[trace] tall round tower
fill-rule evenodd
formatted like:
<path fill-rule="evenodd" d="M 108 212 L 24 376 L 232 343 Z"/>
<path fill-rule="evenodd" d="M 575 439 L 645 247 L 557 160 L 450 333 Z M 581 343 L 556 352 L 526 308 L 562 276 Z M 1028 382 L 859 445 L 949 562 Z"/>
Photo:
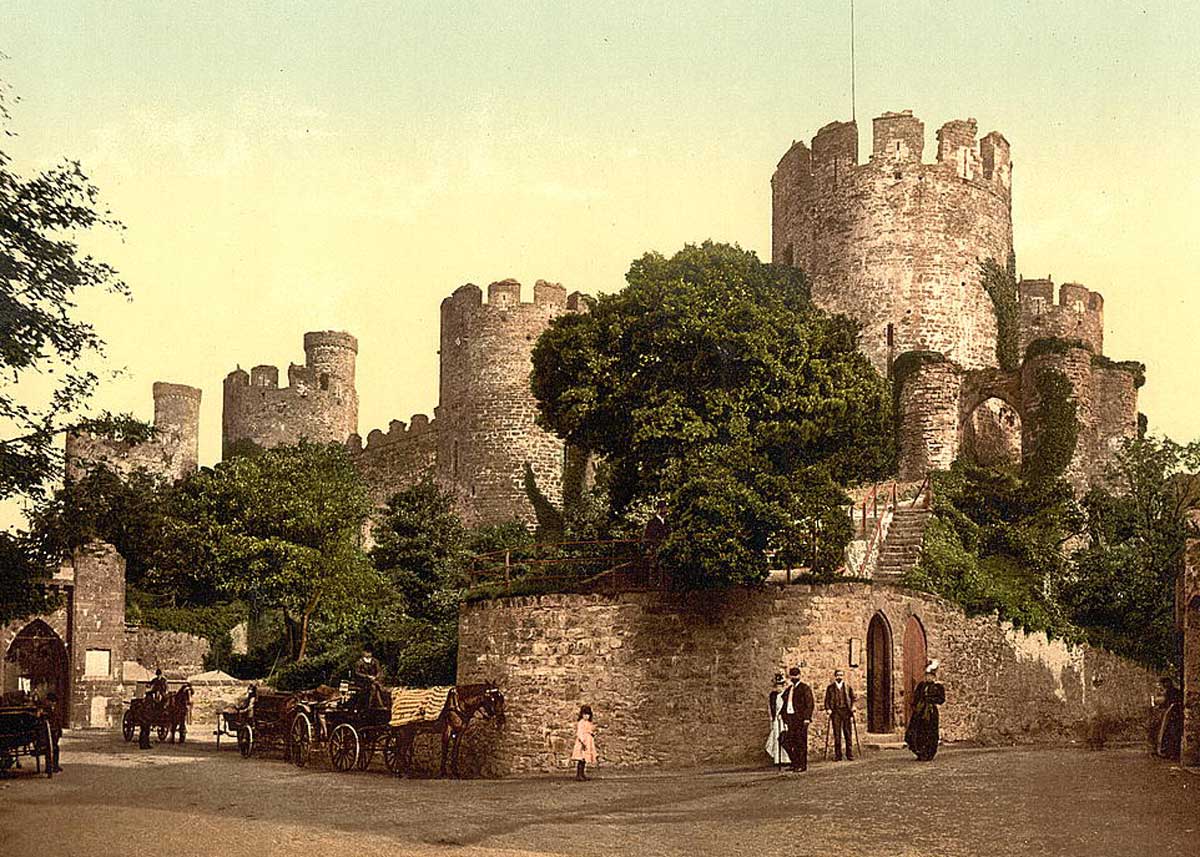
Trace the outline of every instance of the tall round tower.
<path fill-rule="evenodd" d="M 177 438 L 177 450 L 173 458 L 174 477 L 180 479 L 198 469 L 198 443 L 199 413 L 201 401 L 201 390 L 187 385 L 164 382 L 155 382 L 152 389 L 154 404 L 154 427 L 160 432 L 164 432 Z"/>
<path fill-rule="evenodd" d="M 467 523 L 495 523 L 515 519 L 531 525 L 536 520 L 523 483 L 526 463 L 532 468 L 538 489 L 555 504 L 562 499 L 563 441 L 535 426 L 536 402 L 530 389 L 531 355 L 534 343 L 555 316 L 579 307 L 577 294 L 569 299 L 562 285 L 537 281 L 532 303 L 521 303 L 521 284 L 513 279 L 490 284 L 486 304 L 479 288 L 471 283 L 460 287 L 441 304 L 440 394 L 437 412 L 438 438 L 437 470 L 439 482 L 451 491 Z"/>
<path fill-rule="evenodd" d="M 874 120 L 872 153 L 867 163 L 859 164 L 857 124 L 836 122 L 821 128 L 808 146 L 797 141 L 782 158 L 773 176 L 772 261 L 801 267 L 808 276 L 815 303 L 831 312 L 846 314 L 862 323 L 862 348 L 880 372 L 888 372 L 892 357 L 912 350 L 937 351 L 967 369 L 996 366 L 996 315 L 981 280 L 980 262 L 991 258 L 1004 265 L 1012 249 L 1011 166 L 1008 141 L 996 131 L 977 141 L 975 119 L 950 121 L 938 131 L 936 162 L 923 162 L 924 126 L 910 111 L 884 114 Z"/>

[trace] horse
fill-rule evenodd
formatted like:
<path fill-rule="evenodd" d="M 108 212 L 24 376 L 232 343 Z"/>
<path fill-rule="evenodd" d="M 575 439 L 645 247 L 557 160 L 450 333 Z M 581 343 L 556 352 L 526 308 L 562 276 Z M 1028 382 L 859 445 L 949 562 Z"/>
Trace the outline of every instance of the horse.
<path fill-rule="evenodd" d="M 436 720 L 412 723 L 395 729 L 393 739 L 398 741 L 398 774 L 411 776 L 414 740 L 417 734 L 441 733 L 441 759 L 439 777 L 446 778 L 448 758 L 450 760 L 452 777 L 459 778 L 459 753 L 462 736 L 474 715 L 479 712 L 486 718 L 494 720 L 498 729 L 503 726 L 505 719 L 505 701 L 503 695 L 494 683 L 487 682 L 454 686 L 449 692 L 446 703 Z"/>
<path fill-rule="evenodd" d="M 185 742 L 187 718 L 191 707 L 194 690 L 190 684 L 185 681 L 176 692 L 161 700 L 147 697 L 139 701 L 141 705 L 132 705 L 130 711 L 139 729 L 139 749 L 150 749 L 149 733 L 152 727 L 158 727 L 160 740 L 164 739 L 169 732 L 171 744 L 175 742 L 177 732 L 181 744 Z"/>

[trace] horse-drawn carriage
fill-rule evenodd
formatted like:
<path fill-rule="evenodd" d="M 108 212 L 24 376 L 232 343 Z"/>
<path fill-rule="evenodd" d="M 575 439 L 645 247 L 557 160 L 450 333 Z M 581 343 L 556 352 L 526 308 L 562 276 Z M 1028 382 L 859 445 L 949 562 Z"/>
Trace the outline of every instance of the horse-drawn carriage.
<path fill-rule="evenodd" d="M 53 776 L 53 739 L 49 711 L 36 703 L 27 703 L 16 705 L 7 705 L 0 707 L 0 772 L 5 772 L 18 763 L 21 756 L 29 756 L 35 759 L 36 773 L 44 773 L 48 778 Z"/>
<path fill-rule="evenodd" d="M 291 757 L 290 726 L 296 703 L 296 694 L 261 690 L 252 686 L 244 703 L 233 710 L 220 712 L 218 726 L 215 732 L 218 749 L 221 737 L 235 737 L 240 754 L 245 758 L 264 751 L 282 749 L 286 760 Z"/>
<path fill-rule="evenodd" d="M 168 735 L 172 744 L 178 738 L 179 743 L 185 743 L 187 723 L 194 691 L 189 682 L 183 682 L 172 692 L 160 695 L 145 690 L 142 696 L 131 699 L 122 719 L 122 735 L 126 742 L 132 742 L 135 732 L 139 732 L 139 747 L 149 746 L 149 734 L 153 729 L 159 741 L 167 740 Z"/>

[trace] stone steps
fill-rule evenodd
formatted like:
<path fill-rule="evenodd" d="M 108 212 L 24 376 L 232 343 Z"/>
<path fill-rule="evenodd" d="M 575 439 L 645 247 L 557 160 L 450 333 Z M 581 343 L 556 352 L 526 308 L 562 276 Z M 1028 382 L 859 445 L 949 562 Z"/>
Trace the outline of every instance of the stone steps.
<path fill-rule="evenodd" d="M 931 515 L 931 511 L 925 508 L 911 509 L 900 508 L 895 513 L 888 534 L 880 551 L 874 577 L 881 580 L 899 580 L 918 562 L 926 526 Z"/>

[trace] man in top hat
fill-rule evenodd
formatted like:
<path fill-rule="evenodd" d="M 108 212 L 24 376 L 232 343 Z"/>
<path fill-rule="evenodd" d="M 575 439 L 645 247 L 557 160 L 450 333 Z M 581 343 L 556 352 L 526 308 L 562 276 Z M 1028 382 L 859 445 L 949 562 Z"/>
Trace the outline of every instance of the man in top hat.
<path fill-rule="evenodd" d="M 380 665 L 373 655 L 373 648 L 369 645 L 363 645 L 361 658 L 353 665 L 353 675 L 356 685 L 368 692 L 368 706 L 373 708 L 382 706 L 382 691 L 381 687 L 382 679 Z"/>
<path fill-rule="evenodd" d="M 856 697 L 854 690 L 846 683 L 843 669 L 837 669 L 834 673 L 834 679 L 826 688 L 823 707 L 829 716 L 834 738 L 835 755 L 834 761 L 842 761 L 842 744 L 844 736 L 846 751 L 845 756 L 847 760 L 853 760 L 852 722 Z"/>
<path fill-rule="evenodd" d="M 787 730 L 779 739 L 790 759 L 789 771 L 807 771 L 808 729 L 813 715 L 815 704 L 814 697 L 811 687 L 800 679 L 800 671 L 798 667 L 791 667 L 788 672 L 790 683 L 780 696 L 780 715 Z"/>

